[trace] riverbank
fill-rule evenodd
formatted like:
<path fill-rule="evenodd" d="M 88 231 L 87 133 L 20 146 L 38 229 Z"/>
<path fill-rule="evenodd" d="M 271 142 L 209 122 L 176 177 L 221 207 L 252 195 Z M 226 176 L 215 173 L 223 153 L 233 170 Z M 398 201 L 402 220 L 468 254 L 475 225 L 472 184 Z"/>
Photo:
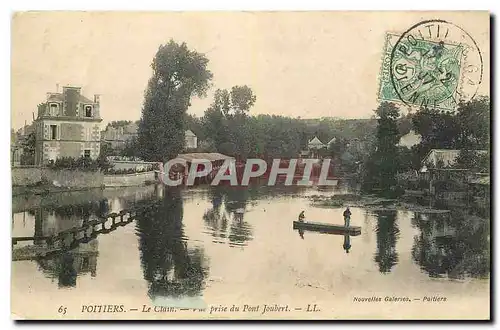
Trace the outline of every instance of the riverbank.
<path fill-rule="evenodd" d="M 72 192 L 92 190 L 99 189 L 103 189 L 104 187 L 99 188 L 93 187 L 80 187 L 82 188 L 56 186 L 52 184 L 48 183 L 41 183 L 37 185 L 23 186 L 12 186 L 12 197 L 24 195 L 28 197 L 32 195 L 47 195 L 53 193 L 57 193 Z"/>
<path fill-rule="evenodd" d="M 29 192 L 15 195 L 12 196 L 12 207 L 13 213 L 26 211 L 42 207 L 49 207 L 69 205 L 100 201 L 104 199 L 121 198 L 148 196 L 153 195 L 157 186 L 155 185 L 127 187 L 92 188 L 76 190 L 57 190 L 58 187 L 53 187 L 51 193 L 35 194 L 31 192 L 37 192 L 43 188 L 34 189 L 30 187 Z M 22 189 L 26 189 L 26 187 L 16 187 Z"/>
<path fill-rule="evenodd" d="M 58 170 L 49 168 L 35 167 L 14 167 L 11 172 L 12 184 L 12 192 L 13 196 L 20 195 L 45 195 L 50 193 L 87 190 L 96 188 L 113 187 L 142 186 L 157 181 L 154 171 L 144 171 L 135 173 L 119 174 L 105 174 L 99 171 L 88 171 L 64 169 Z"/>

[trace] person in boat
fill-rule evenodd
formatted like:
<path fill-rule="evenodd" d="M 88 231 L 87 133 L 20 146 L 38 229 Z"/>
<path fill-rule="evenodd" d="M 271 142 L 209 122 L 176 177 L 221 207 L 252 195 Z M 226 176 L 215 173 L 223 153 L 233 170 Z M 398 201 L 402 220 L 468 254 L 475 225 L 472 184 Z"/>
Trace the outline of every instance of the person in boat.
<path fill-rule="evenodd" d="M 299 214 L 298 219 L 299 222 L 304 222 L 305 216 L 305 212 L 303 211 Z"/>
<path fill-rule="evenodd" d="M 350 207 L 347 207 L 343 214 L 344 219 L 344 223 L 345 227 L 349 227 L 350 226 L 350 222 L 351 212 L 349 208 Z"/>

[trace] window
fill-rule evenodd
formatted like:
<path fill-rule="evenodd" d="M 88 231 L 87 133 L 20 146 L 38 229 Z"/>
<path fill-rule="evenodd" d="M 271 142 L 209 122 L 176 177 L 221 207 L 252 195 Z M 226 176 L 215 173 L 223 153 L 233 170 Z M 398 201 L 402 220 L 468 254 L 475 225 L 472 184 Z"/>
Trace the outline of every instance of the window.
<path fill-rule="evenodd" d="M 86 158 L 90 158 L 90 150 L 86 149 L 88 150 L 84 150 L 84 157 Z"/>
<path fill-rule="evenodd" d="M 92 106 L 90 105 L 86 105 L 85 108 L 85 117 L 92 117 Z"/>
<path fill-rule="evenodd" d="M 56 140 L 57 138 L 57 125 L 50 125 L 50 136 L 51 140 Z"/>
<path fill-rule="evenodd" d="M 50 106 L 50 116 L 57 116 L 59 111 L 57 110 L 59 109 L 58 104 L 54 103 L 51 103 Z"/>

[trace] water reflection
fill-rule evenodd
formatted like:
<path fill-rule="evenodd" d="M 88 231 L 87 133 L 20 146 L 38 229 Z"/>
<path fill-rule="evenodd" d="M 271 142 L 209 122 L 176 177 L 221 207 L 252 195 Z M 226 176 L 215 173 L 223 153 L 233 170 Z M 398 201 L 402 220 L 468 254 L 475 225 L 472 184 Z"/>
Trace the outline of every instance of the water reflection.
<path fill-rule="evenodd" d="M 153 299 L 160 297 L 168 297 L 177 298 L 187 296 L 191 297 L 200 295 L 203 288 L 208 271 L 208 264 L 202 247 L 189 247 L 183 230 L 183 201 L 180 190 L 174 189 L 165 189 L 162 200 L 154 207 L 139 215 L 136 222 L 137 232 L 139 239 L 140 256 L 143 269 L 144 278 L 149 284 L 149 296 Z"/>
<path fill-rule="evenodd" d="M 45 203 L 41 206 L 13 214 L 13 220 L 21 217 L 23 221 L 13 221 L 12 236 L 16 238 L 21 237 L 26 239 L 15 244 L 12 251 L 14 261 L 33 260 L 37 265 L 42 274 L 58 283 L 58 287 L 76 287 L 77 277 L 88 274 L 92 277 L 97 277 L 97 260 L 99 253 L 98 234 L 107 234 L 113 231 L 118 227 L 129 223 L 133 220 L 125 214 L 125 218 L 119 218 L 115 226 L 114 219 L 92 227 L 88 224 L 100 222 L 113 210 L 122 210 L 127 205 L 132 205 L 138 196 L 132 195 L 126 195 L 112 198 L 105 198 L 64 205 L 54 205 L 50 203 Z"/>
<path fill-rule="evenodd" d="M 350 236 L 347 232 L 345 235 L 344 233 L 344 239 L 343 248 L 347 254 L 348 253 L 349 253 L 350 248 L 351 250 Z"/>
<path fill-rule="evenodd" d="M 290 208 L 290 215 L 303 209 L 319 218 L 337 210 L 312 209 L 306 196 L 318 194 L 318 190 L 299 187 L 252 187 L 245 189 L 234 187 L 199 187 L 200 194 L 189 189 L 177 190 L 154 186 L 129 195 L 119 189 L 110 196 L 59 205 L 45 199 L 41 205 L 13 215 L 13 237 L 34 237 L 33 243 L 21 242 L 14 246 L 14 250 L 26 248 L 46 248 L 44 238 L 82 225 L 109 213 L 142 206 L 147 209 L 137 217 L 135 228 L 125 231 L 103 232 L 99 235 L 110 235 L 123 244 L 134 245 L 139 242 L 142 277 L 148 284 L 148 292 L 151 298 L 197 296 L 202 294 L 209 271 L 208 259 L 215 274 L 223 269 L 228 257 L 236 264 L 241 256 L 238 250 L 222 255 L 213 243 L 252 250 L 259 263 L 265 263 L 272 254 L 254 253 L 271 243 L 277 253 L 289 253 L 290 246 L 286 243 L 276 244 L 276 232 L 284 243 L 298 238 L 291 229 L 290 216 L 280 218 L 283 208 Z M 464 208 L 448 214 L 428 214 L 393 211 L 364 212 L 365 218 L 359 218 L 363 236 L 354 238 L 341 232 L 335 237 L 308 233 L 307 244 L 319 254 L 328 257 L 323 244 L 335 243 L 334 249 L 343 254 L 356 255 L 349 269 L 345 268 L 341 272 L 353 272 L 363 265 L 377 263 L 377 268 L 369 276 L 373 278 L 392 271 L 396 265 L 407 267 L 404 280 L 411 280 L 414 272 L 432 277 L 445 276 L 451 278 L 488 277 L 490 270 L 488 209 Z M 13 260 L 29 260 L 37 265 L 39 273 L 57 283 L 54 287 L 76 288 L 78 276 L 90 276 L 100 280 L 99 275 L 110 271 L 106 268 L 120 269 L 122 265 L 102 262 L 97 270 L 98 254 L 113 256 L 120 252 L 120 248 L 98 241 L 102 236 L 95 237 L 89 236 L 87 240 L 79 240 L 77 244 L 43 257 L 13 258 Z M 298 229 L 300 240 L 305 240 L 305 231 Z M 307 253 L 297 258 L 310 258 Z M 247 271 L 243 262 L 241 273 Z M 415 263 L 421 269 L 415 271 Z M 261 244 L 250 244 L 254 240 Z M 419 275 L 415 280 L 422 281 Z"/>
<path fill-rule="evenodd" d="M 85 274 L 90 273 L 91 277 L 96 277 L 97 273 L 98 241 L 94 239 L 89 243 L 81 244 L 71 251 L 66 251 L 51 258 L 41 258 L 37 260 L 37 262 L 41 270 L 50 278 L 57 278 L 59 287 L 72 287 L 76 286 L 76 281 L 77 277 Z"/>
<path fill-rule="evenodd" d="M 304 239 L 304 230 L 302 229 L 298 229 L 299 237 L 300 235 L 301 239 Z"/>
<path fill-rule="evenodd" d="M 28 211 L 29 214 L 35 217 L 35 226 L 34 237 L 44 237 L 56 235 L 61 232 L 76 227 L 81 227 L 84 222 L 95 220 L 109 213 L 109 204 L 107 199 L 98 201 L 62 206 L 47 206 Z"/>
<path fill-rule="evenodd" d="M 342 247 L 345 252 L 345 253 L 349 253 L 350 250 L 352 246 L 351 245 L 351 234 L 348 232 L 343 232 L 339 230 L 332 230 L 328 231 L 324 230 L 315 230 L 309 229 L 311 230 L 305 230 L 307 231 L 312 232 L 318 234 L 325 234 L 330 235 L 343 236 L 343 242 Z M 305 239 L 304 237 L 305 231 L 304 229 L 300 228 L 296 229 L 301 239 Z M 353 236 L 357 236 L 360 234 L 357 234 Z"/>
<path fill-rule="evenodd" d="M 249 222 L 244 220 L 247 209 L 248 201 L 255 196 L 255 189 L 245 189 L 238 187 L 222 186 L 208 187 L 208 197 L 211 202 L 211 208 L 207 209 L 203 215 L 203 219 L 211 234 L 214 238 L 214 243 L 225 243 L 227 237 L 230 246 L 246 246 L 248 241 L 252 240 L 252 227 Z"/>
<path fill-rule="evenodd" d="M 396 244 L 399 237 L 399 229 L 397 223 L 397 211 L 389 211 L 373 211 L 377 219 L 376 232 L 377 246 L 374 260 L 378 265 L 380 273 L 388 273 L 398 263 L 398 254 L 396 248 Z"/>
<path fill-rule="evenodd" d="M 89 273 L 92 277 L 96 277 L 97 269 L 98 243 L 95 239 L 87 239 L 82 243 L 78 241 L 76 237 L 64 237 L 59 246 L 51 242 L 46 241 L 46 237 L 53 237 L 70 229 L 82 227 L 84 223 L 97 219 L 108 213 L 109 206 L 106 200 L 62 206 L 46 206 L 30 210 L 23 214 L 23 227 L 27 226 L 26 219 L 26 214 L 32 218 L 34 223 L 31 233 L 27 233 L 26 237 L 33 237 L 32 245 L 14 246 L 13 252 L 18 260 L 34 259 L 42 272 L 48 277 L 57 280 L 59 287 L 75 287 L 77 276 Z M 69 241 L 68 246 L 63 246 Z"/>
<path fill-rule="evenodd" d="M 490 272 L 489 229 L 489 221 L 472 214 L 468 214 L 467 210 L 454 209 L 450 213 L 438 214 L 429 214 L 415 213 L 411 223 L 420 230 L 419 235 L 415 236 L 412 251 L 412 259 L 431 277 L 447 276 L 451 278 L 478 277 L 488 277 Z"/>

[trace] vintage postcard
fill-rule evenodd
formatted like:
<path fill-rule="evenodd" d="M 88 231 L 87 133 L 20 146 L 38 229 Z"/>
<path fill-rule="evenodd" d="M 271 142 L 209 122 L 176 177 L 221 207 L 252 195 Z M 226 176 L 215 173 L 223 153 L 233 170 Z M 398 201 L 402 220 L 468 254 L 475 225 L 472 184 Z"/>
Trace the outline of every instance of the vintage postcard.
<path fill-rule="evenodd" d="M 189 320 L 490 320 L 490 305 L 490 15 L 487 11 L 437 12 L 81 12 L 17 12 L 12 15 L 12 110 L 10 155 L 12 184 L 11 316 L 18 320 Z"/>

